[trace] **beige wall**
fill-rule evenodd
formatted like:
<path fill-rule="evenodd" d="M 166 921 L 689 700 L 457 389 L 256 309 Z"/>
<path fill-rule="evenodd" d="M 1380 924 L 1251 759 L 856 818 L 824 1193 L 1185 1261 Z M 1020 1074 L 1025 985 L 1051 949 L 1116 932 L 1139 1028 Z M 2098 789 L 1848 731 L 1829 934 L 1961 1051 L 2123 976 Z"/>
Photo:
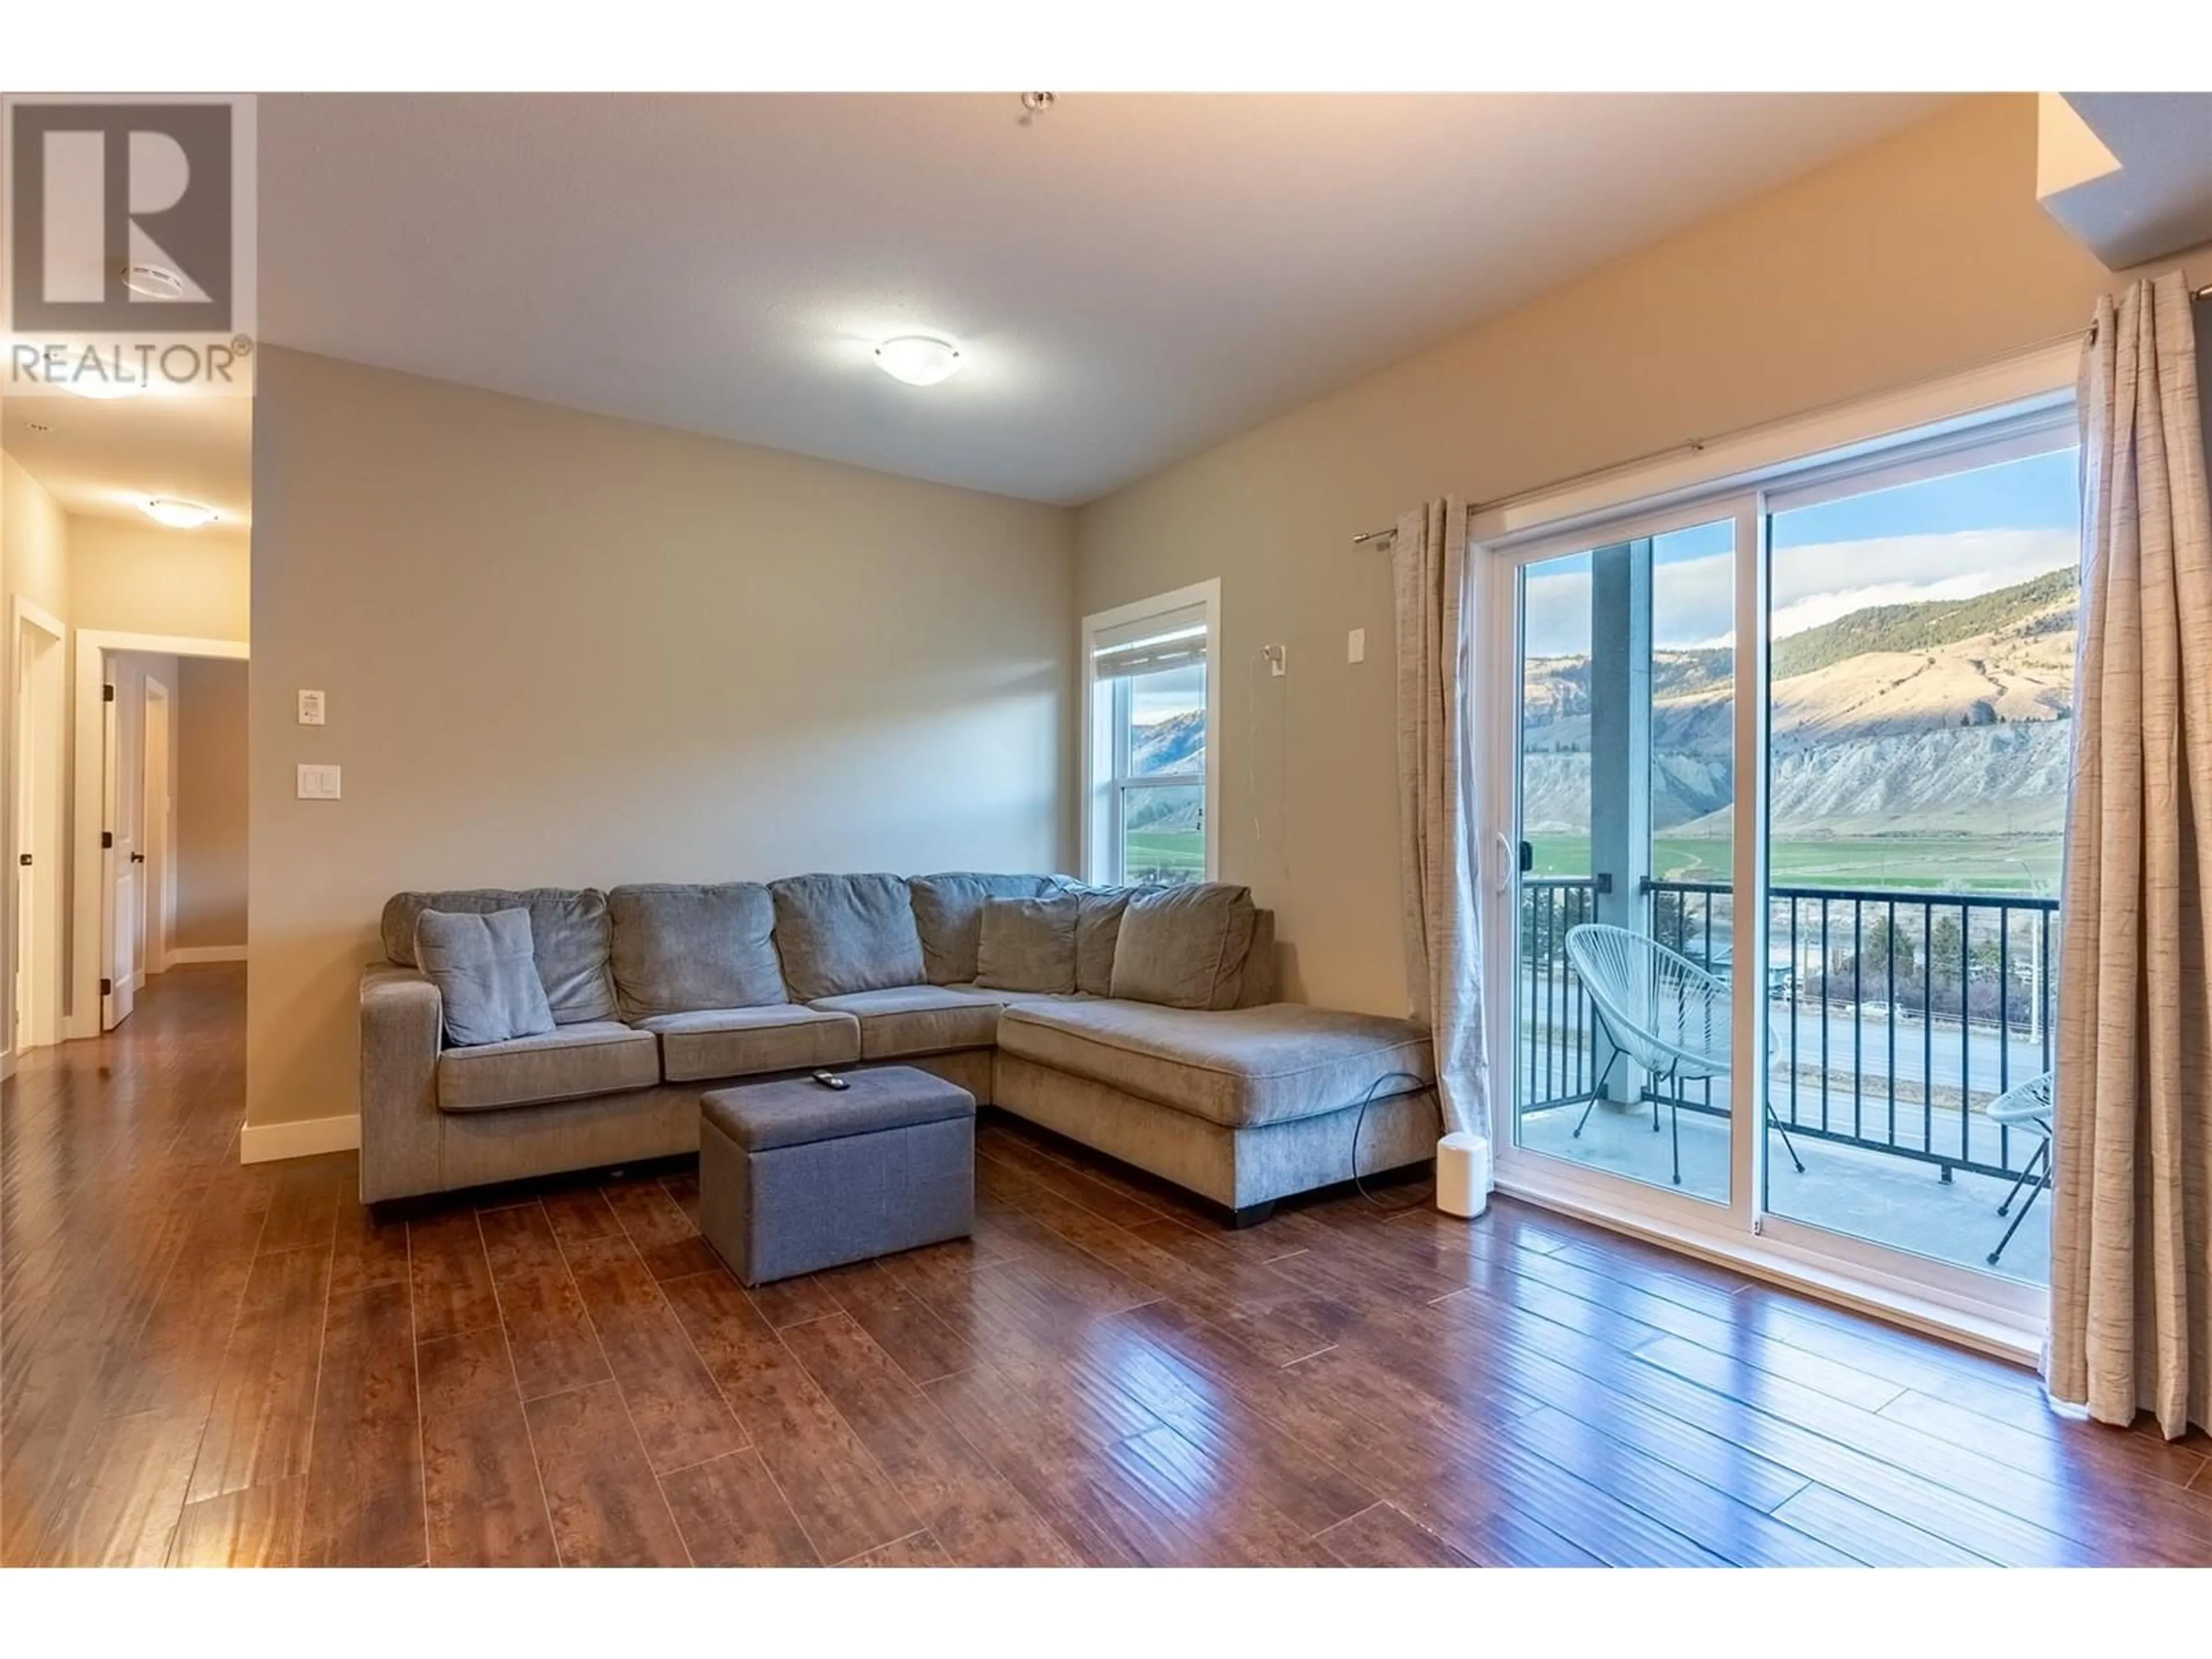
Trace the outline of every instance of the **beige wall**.
<path fill-rule="evenodd" d="M 17 826 L 14 797 L 16 786 L 16 602 L 19 595 L 66 626 L 70 623 L 67 519 L 58 504 L 12 457 L 0 453 L 0 794 L 8 803 L 0 814 L 0 849 L 4 849 L 4 878 L 0 878 L 0 1053 L 15 1054 L 13 983 L 18 933 L 15 882 Z M 65 793 L 69 781 L 65 764 L 60 783 Z"/>
<path fill-rule="evenodd" d="M 258 368 L 253 523 L 248 1114 L 254 1123 L 341 1115 L 356 1109 L 356 986 L 386 896 L 407 886 L 769 878 L 810 870 L 1052 869 L 1068 860 L 1074 648 L 1072 514 L 274 349 Z M 296 801 L 295 766 L 310 761 L 343 766 L 341 802 Z M 327 726 L 296 725 L 296 690 L 327 692 Z"/>
<path fill-rule="evenodd" d="M 1403 1012 L 1395 820 L 1393 623 L 1386 553 L 1348 543 L 1427 496 L 1495 499 L 1678 444 L 1941 376 L 2079 330 L 2114 277 L 2047 218 L 2034 200 L 2036 108 L 2032 97 L 1972 99 L 1921 125 L 1083 509 L 1079 519 L 1079 605 L 1091 612 L 1216 575 L 1223 580 L 1221 872 L 1277 908 L 1293 995 L 1369 1011 Z M 1272 681 L 1256 666 L 1261 646 L 1287 643 L 1290 674 Z M 1367 629 L 1367 661 L 1346 664 L 1346 631 Z"/>
<path fill-rule="evenodd" d="M 189 532 L 101 518 L 72 517 L 69 528 L 73 624 L 88 629 L 235 641 L 250 638 L 250 543 L 245 532 L 211 527 Z"/>
<path fill-rule="evenodd" d="M 178 888 L 173 946 L 179 949 L 244 948 L 247 939 L 248 667 L 243 661 L 189 658 L 179 660 L 180 699 L 176 777 L 177 871 Z"/>

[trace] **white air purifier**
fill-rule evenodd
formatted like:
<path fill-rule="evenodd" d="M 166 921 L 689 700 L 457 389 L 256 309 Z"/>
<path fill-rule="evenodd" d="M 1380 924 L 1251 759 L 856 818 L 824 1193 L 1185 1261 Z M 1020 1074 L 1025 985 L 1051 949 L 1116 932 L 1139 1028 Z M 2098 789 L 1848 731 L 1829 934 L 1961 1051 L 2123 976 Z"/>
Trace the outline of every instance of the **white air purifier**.
<path fill-rule="evenodd" d="M 1491 1146 L 1486 1138 L 1467 1131 L 1447 1134 L 1437 1143 L 1436 1157 L 1436 1205 L 1444 1213 L 1469 1219 L 1485 1213 L 1492 1180 Z"/>

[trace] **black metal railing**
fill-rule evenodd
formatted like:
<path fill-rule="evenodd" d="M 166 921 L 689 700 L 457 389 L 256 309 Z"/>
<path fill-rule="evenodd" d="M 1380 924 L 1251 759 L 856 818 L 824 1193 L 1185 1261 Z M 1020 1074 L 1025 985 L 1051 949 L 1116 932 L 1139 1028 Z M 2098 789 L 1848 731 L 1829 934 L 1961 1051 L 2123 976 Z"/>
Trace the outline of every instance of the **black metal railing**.
<path fill-rule="evenodd" d="M 1769 1106 L 1791 1135 L 1853 1145 L 1936 1165 L 1947 1181 L 1954 1170 L 2015 1176 L 2043 1139 L 1991 1122 L 1979 1109 L 2001 1092 L 2051 1068 L 2056 1005 L 2057 901 L 2046 897 L 1881 890 L 1771 888 L 1765 994 L 1769 1014 Z M 1524 1113 L 1589 1101 L 1608 1051 L 1563 948 L 1565 929 L 1595 917 L 1595 888 L 1590 879 L 1550 878 L 1522 884 L 1522 1091 Z M 1724 978 L 1736 971 L 1732 890 L 1723 883 L 1655 881 L 1647 884 L 1650 936 Z M 1725 1116 L 1729 1106 L 1710 1082 L 1686 1084 L 1672 1099 L 1683 1109 Z"/>

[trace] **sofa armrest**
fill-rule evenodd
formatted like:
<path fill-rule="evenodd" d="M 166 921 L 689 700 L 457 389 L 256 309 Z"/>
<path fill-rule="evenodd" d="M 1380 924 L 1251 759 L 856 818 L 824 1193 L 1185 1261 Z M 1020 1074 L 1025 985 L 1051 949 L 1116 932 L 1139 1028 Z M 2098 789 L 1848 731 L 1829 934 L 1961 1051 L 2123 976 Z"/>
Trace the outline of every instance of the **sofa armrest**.
<path fill-rule="evenodd" d="M 436 985 L 419 971 L 378 963 L 366 969 L 360 987 L 361 1054 L 360 1096 L 361 1197 L 367 1203 L 437 1191 L 442 1188 L 441 1163 L 442 1123 L 436 1104 L 436 1072 L 442 1041 L 442 1000 Z"/>

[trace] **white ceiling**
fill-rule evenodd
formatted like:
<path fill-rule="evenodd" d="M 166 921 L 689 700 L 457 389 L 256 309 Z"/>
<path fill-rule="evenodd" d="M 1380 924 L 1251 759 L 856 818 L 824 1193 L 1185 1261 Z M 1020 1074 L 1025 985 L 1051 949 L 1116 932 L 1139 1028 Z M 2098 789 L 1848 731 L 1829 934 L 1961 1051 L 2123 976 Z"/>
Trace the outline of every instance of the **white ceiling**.
<path fill-rule="evenodd" d="M 1007 95 L 286 96 L 260 101 L 260 332 L 272 342 L 568 404 L 1051 502 L 1081 502 L 1301 403 L 1730 203 L 1808 170 L 1928 113 L 1940 99 L 1855 95 L 1066 95 L 1029 126 Z M 872 368 L 872 343 L 902 331 L 946 332 L 967 354 L 963 373 L 933 390 L 902 386 Z"/>
<path fill-rule="evenodd" d="M 268 95 L 259 102 L 259 334 L 267 341 L 586 409 L 1050 502 L 1079 503 L 1276 415 L 1693 221 L 1922 118 L 1944 100 L 1892 95 L 1066 95 L 1030 125 L 1007 95 Z M 149 397 L 101 404 L 66 398 L 12 401 L 0 439 L 72 512 L 132 515 L 143 495 L 174 493 L 208 501 L 235 525 L 250 516 L 251 410 L 240 400 Z M 943 331 L 963 347 L 963 372 L 935 389 L 903 386 L 872 367 L 873 342 L 901 331 Z"/>
<path fill-rule="evenodd" d="M 149 497 L 173 496 L 202 502 L 216 509 L 219 524 L 235 530 L 251 520 L 252 400 L 244 397 L 188 395 L 166 392 L 112 401 L 92 401 L 63 394 L 10 398 L 0 420 L 0 446 L 27 470 L 66 512 L 82 516 L 124 518 L 143 522 L 141 506 Z"/>

